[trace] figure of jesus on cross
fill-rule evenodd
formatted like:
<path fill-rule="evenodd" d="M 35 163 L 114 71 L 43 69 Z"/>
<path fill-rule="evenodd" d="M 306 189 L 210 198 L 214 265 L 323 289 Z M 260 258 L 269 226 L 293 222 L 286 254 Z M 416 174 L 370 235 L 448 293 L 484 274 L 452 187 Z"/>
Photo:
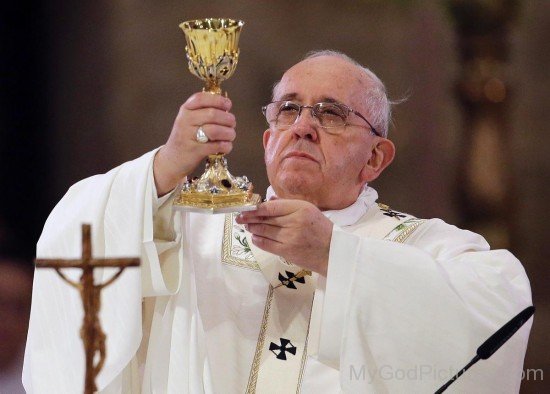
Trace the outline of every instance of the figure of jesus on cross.
<path fill-rule="evenodd" d="M 122 273 L 125 268 L 140 266 L 139 258 L 92 259 L 91 224 L 82 224 L 82 255 L 81 259 L 35 259 L 37 268 L 54 268 L 59 276 L 67 283 L 79 290 L 83 302 L 84 314 L 83 324 L 80 333 L 84 346 L 86 358 L 85 394 L 94 394 L 97 390 L 95 379 L 101 370 L 105 361 L 106 354 L 105 343 L 106 337 L 101 328 L 99 320 L 100 300 L 101 290 L 115 281 Z M 94 283 L 94 268 L 111 267 L 120 269 L 106 282 L 99 284 Z M 79 268 L 83 271 L 79 282 L 75 282 L 66 277 L 61 271 L 62 268 Z M 93 364 L 97 354 L 98 356 L 97 363 Z"/>

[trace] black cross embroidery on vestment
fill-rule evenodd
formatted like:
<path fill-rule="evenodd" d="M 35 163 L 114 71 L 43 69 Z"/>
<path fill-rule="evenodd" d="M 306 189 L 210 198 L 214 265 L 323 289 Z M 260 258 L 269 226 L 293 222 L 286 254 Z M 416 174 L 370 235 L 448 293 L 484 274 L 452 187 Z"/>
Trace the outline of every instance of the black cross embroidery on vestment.
<path fill-rule="evenodd" d="M 394 217 L 398 219 L 406 217 L 406 215 L 399 212 L 394 211 L 388 208 L 386 209 L 382 208 L 380 209 L 385 212 L 382 214 L 390 217 Z"/>
<path fill-rule="evenodd" d="M 291 355 L 296 355 L 296 347 L 292 344 L 290 340 L 284 338 L 280 338 L 281 345 L 277 345 L 276 343 L 272 342 L 270 343 L 269 350 L 275 355 L 277 359 L 283 360 L 287 360 L 286 352 L 293 354 Z"/>
<path fill-rule="evenodd" d="M 291 289 L 297 289 L 297 288 L 294 283 L 300 283 L 304 284 L 305 283 L 305 279 L 303 276 L 298 278 L 295 278 L 296 274 L 285 270 L 287 277 L 286 277 L 280 273 L 278 274 L 278 278 L 281 282 L 281 284 Z"/>

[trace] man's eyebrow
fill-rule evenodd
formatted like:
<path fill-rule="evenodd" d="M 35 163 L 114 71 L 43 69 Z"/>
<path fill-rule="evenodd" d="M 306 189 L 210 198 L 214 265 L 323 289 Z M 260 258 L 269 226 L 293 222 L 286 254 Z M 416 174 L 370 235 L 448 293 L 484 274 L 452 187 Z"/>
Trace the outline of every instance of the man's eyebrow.
<path fill-rule="evenodd" d="M 279 98 L 277 101 L 291 101 L 296 99 L 299 95 L 296 93 L 287 93 Z M 336 103 L 340 104 L 341 102 L 338 100 L 332 97 L 328 96 L 323 96 L 316 102 Z"/>
<path fill-rule="evenodd" d="M 336 103 L 341 104 L 341 102 L 340 101 L 333 98 L 329 96 L 325 96 L 321 98 L 322 103 L 323 102 L 332 103 Z"/>

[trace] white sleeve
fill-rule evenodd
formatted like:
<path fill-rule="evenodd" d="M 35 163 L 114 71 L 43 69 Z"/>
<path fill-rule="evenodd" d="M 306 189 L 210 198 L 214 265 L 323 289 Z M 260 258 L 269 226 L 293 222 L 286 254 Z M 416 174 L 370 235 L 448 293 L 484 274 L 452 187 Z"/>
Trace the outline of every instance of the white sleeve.
<path fill-rule="evenodd" d="M 148 180 L 152 189 L 152 221 L 146 220 L 143 245 L 149 264 L 148 275 L 142 276 L 143 297 L 173 295 L 179 290 L 181 275 L 181 255 L 180 251 L 181 237 L 179 216 L 174 214 L 172 207 L 173 201 L 177 193 L 176 189 L 162 197 L 157 196 L 153 173 L 153 167 L 151 163 Z"/>
<path fill-rule="evenodd" d="M 479 235 L 450 226 L 439 220 L 431 220 L 418 229 L 418 235 L 411 245 L 359 237 L 335 226 L 332 237 L 326 288 L 322 313 L 318 357 L 321 362 L 339 369 L 342 389 L 347 392 L 433 392 L 471 360 L 480 344 L 511 318 L 531 303 L 530 285 L 522 266 L 509 252 L 502 250 L 489 251 L 485 241 Z M 522 367 L 531 321 L 488 360 L 479 362 L 450 387 L 449 392 L 518 392 L 521 379 Z"/>

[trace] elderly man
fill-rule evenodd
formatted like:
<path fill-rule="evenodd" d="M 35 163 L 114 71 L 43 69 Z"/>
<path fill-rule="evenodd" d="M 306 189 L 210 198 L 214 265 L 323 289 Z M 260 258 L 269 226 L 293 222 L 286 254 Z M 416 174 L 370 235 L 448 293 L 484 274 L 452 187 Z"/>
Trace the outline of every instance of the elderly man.
<path fill-rule="evenodd" d="M 79 253 L 78 229 L 82 221 L 93 223 L 95 254 L 108 256 L 142 254 L 142 270 L 129 271 L 104 292 L 101 320 L 107 335 L 108 358 L 98 381 L 101 393 L 236 393 L 433 392 L 470 360 L 478 345 L 531 301 L 529 283 L 519 262 L 507 251 L 491 251 L 483 238 L 435 219 L 418 219 L 376 203 L 377 193 L 368 186 L 392 161 L 396 149 L 387 136 L 390 107 L 383 84 L 374 74 L 343 54 L 325 51 L 314 53 L 288 70 L 274 89 L 272 102 L 263 108 L 269 127 L 264 134 L 265 161 L 270 184 L 267 201 L 254 212 L 212 216 L 196 214 L 173 215 L 171 204 L 175 187 L 209 154 L 231 151 L 235 131 L 230 99 L 205 93 L 193 94 L 181 107 L 168 141 L 162 148 L 104 174 L 81 182 L 72 187 L 50 216 L 38 245 L 38 257 L 73 256 Z M 80 309 L 78 297 L 51 273 L 39 272 L 35 282 L 31 322 L 25 363 L 24 382 L 29 392 L 75 393 L 82 385 L 82 349 L 77 337 Z M 457 392 L 518 392 L 530 324 L 525 327 L 488 361 L 478 364 L 453 385 Z M 207 136 L 206 143 L 196 140 L 199 126 Z"/>

